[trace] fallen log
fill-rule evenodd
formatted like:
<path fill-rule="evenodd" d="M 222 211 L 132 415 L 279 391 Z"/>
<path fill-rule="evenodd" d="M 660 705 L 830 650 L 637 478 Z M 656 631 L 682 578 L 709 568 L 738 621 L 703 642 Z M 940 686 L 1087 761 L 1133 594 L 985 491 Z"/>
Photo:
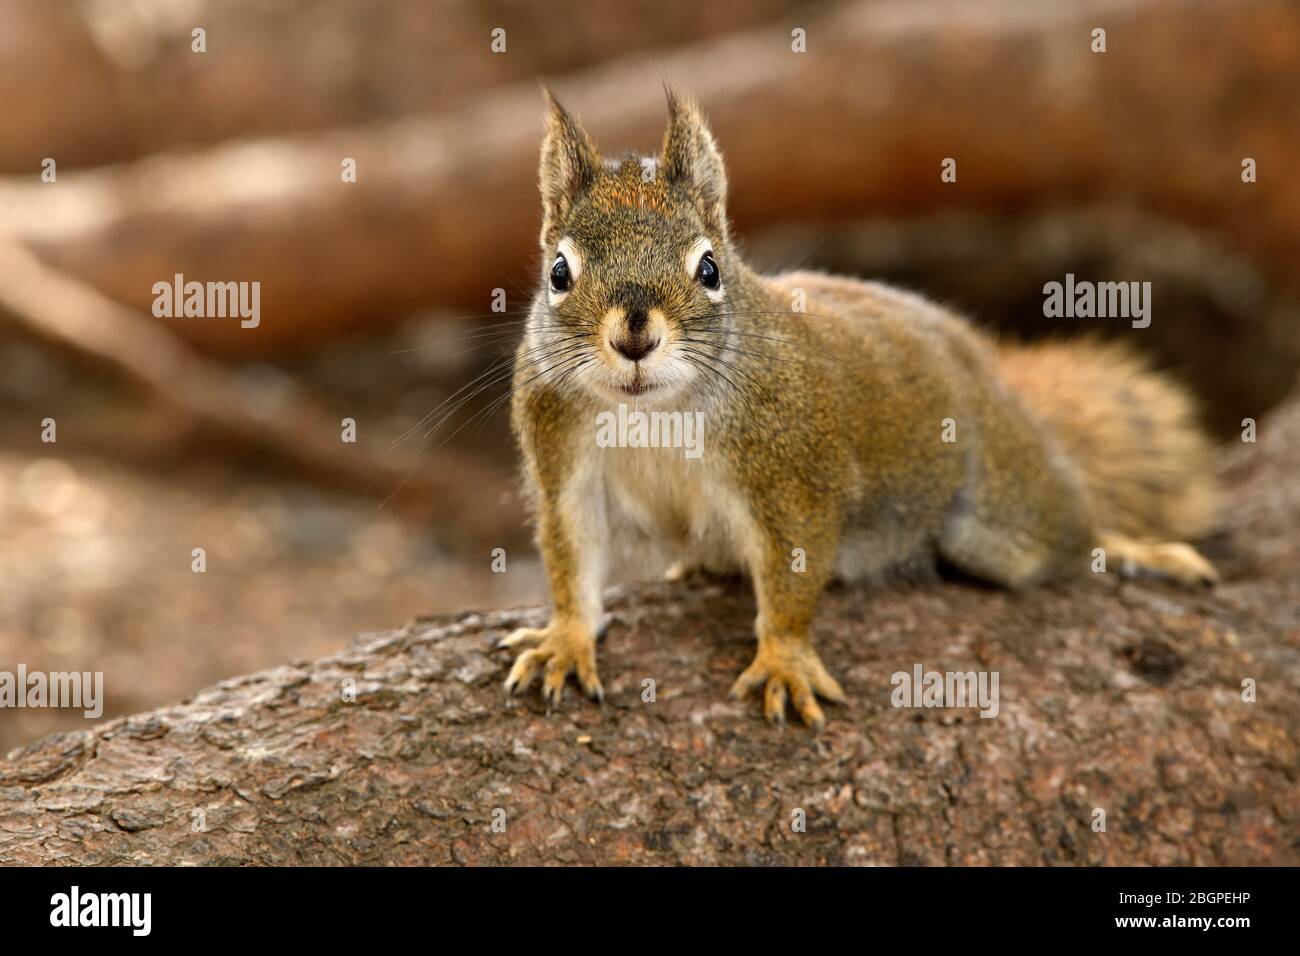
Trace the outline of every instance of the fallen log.
<path fill-rule="evenodd" d="M 1248 0 L 1229 6 L 1205 0 L 1098 0 L 1066 4 L 1011 0 L 990 4 L 929 0 L 919 3 L 857 3 L 812 10 L 795 18 L 660 53 L 640 53 L 555 78 L 555 88 L 606 148 L 652 148 L 662 133 L 664 77 L 703 102 L 727 155 L 732 185 L 731 212 L 743 235 L 773 222 L 919 213 L 940 208 L 1024 210 L 1051 198 L 1080 203 L 1120 198 L 1161 216 L 1218 232 L 1235 251 L 1255 261 L 1281 292 L 1295 293 L 1294 251 L 1300 246 L 1300 199 L 1284 171 L 1300 167 L 1300 130 L 1290 116 L 1300 85 L 1291 51 L 1300 46 L 1300 9 L 1285 0 Z M 534 81 L 488 89 L 451 110 L 367 127 L 237 143 L 95 171 L 68 173 L 53 184 L 8 182 L 0 185 L 0 223 L 50 263 L 123 302 L 148 311 L 158 281 L 261 281 L 264 320 L 256 330 L 209 319 L 163 319 L 200 348 L 231 355 L 271 354 L 396 319 L 431 302 L 476 315 L 490 312 L 495 288 L 507 290 L 511 310 L 522 308 L 534 280 L 539 97 Z M 958 161 L 956 182 L 942 183 L 939 164 L 948 156 Z M 1093 53 L 1091 32 L 1107 29 L 1107 53 Z M 807 30 L 807 53 L 790 50 L 795 28 Z M 1258 182 L 1241 181 L 1246 157 L 1257 162 Z M 356 159 L 357 182 L 342 181 L 342 162 Z"/>
<path fill-rule="evenodd" d="M 762 724 L 754 704 L 728 701 L 725 689 L 752 654 L 752 602 L 744 585 L 709 580 L 628 587 L 612 594 L 613 619 L 601 651 L 607 698 L 603 707 L 572 699 L 549 715 L 533 695 L 508 705 L 500 690 L 509 657 L 492 646 L 511 627 L 543 621 L 544 610 L 497 611 L 415 621 L 400 630 L 364 635 L 342 654 L 224 681 L 178 704 L 35 742 L 0 761 L 0 864 L 494 864 L 517 863 L 954 864 L 1300 864 L 1300 538 L 1300 396 L 1299 392 L 1226 457 L 1226 531 L 1211 551 L 1225 578 L 1216 591 L 1195 593 L 1100 575 L 1081 583 L 1015 595 L 956 584 L 829 592 L 815 629 L 823 653 L 853 702 L 830 711 L 824 734 Z M 974 709 L 896 708 L 893 674 L 925 670 L 999 673 L 998 715 L 983 720 Z"/>
<path fill-rule="evenodd" d="M 445 108 L 460 97 L 495 84 L 565 72 L 632 51 L 695 41 L 766 21 L 788 10 L 788 0 L 716 0 L 704 11 L 694 4 L 665 4 L 658 0 L 627 0 L 614 6 L 601 0 L 568 0 L 561 15 L 547 5 L 479 5 L 445 1 L 368 0 L 362 30 L 352 0 L 229 0 L 211 5 L 169 2 L 62 4 L 36 0 L 0 0 L 5 46 L 0 62 L 0 101 L 6 104 L 5 123 L 0 126 L 0 172 L 36 176 L 42 157 L 54 157 L 67 170 L 130 160 L 179 146 L 203 146 L 230 139 L 345 126 Z M 194 52 L 192 30 L 203 28 L 206 52 Z M 500 29 L 505 48 L 493 50 L 494 30 Z"/>

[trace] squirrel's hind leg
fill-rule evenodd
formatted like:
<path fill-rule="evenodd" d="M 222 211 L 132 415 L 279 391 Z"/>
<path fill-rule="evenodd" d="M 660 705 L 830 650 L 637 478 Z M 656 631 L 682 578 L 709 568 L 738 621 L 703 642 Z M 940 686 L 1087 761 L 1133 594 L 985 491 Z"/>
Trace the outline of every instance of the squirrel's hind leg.
<path fill-rule="evenodd" d="M 1207 586 L 1218 582 L 1218 575 L 1213 565 L 1192 546 L 1181 542 L 1153 542 L 1111 533 L 1102 533 L 1097 541 L 1105 554 L 1108 563 L 1113 562 L 1122 576 L 1135 577 L 1145 574 L 1166 579 L 1185 586 Z"/>
<path fill-rule="evenodd" d="M 972 511 L 963 510 L 948 520 L 939 539 L 938 549 L 941 559 L 965 574 L 1001 587 L 1017 589 L 1029 586 L 1059 573 L 1060 556 L 1052 545 L 1053 535 L 1037 528 L 1007 527 L 983 518 Z"/>

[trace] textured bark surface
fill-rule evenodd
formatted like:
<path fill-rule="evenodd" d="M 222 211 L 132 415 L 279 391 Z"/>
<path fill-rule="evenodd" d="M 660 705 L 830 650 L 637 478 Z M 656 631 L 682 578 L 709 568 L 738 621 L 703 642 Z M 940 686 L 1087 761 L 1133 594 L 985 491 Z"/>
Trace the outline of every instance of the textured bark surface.
<path fill-rule="evenodd" d="M 500 863 L 1300 864 L 1300 787 L 1297 755 L 1300 685 L 1300 394 L 1260 427 L 1258 443 L 1239 445 L 1226 457 L 1227 529 L 1210 550 L 1226 579 L 1216 591 L 1196 593 L 1103 577 L 1017 596 L 953 583 L 873 590 L 839 587 L 828 594 L 815 628 L 823 655 L 852 698 L 851 707 L 831 709 L 824 734 L 762 724 L 755 704 L 727 701 L 726 689 L 751 655 L 749 592 L 731 581 L 641 585 L 618 593 L 600 659 L 608 697 L 603 708 L 573 697 L 549 716 L 532 695 L 507 707 L 500 690 L 509 656 L 491 646 L 508 628 L 544 619 L 538 608 L 416 621 L 399 631 L 364 635 L 345 653 L 224 682 L 179 704 L 35 743 L 0 761 L 0 863 L 496 864 Z M 1001 711 L 991 720 L 967 710 L 894 709 L 889 675 L 918 663 L 930 670 L 994 670 L 1001 675 Z M 1257 702 L 1241 699 L 1246 677 L 1257 682 Z M 644 679 L 655 680 L 655 702 L 642 700 Z M 1105 810 L 1106 832 L 1092 830 L 1095 809 Z M 340 690 L 355 681 L 356 701 L 346 703 Z M 791 828 L 797 809 L 806 817 L 805 833 Z"/>

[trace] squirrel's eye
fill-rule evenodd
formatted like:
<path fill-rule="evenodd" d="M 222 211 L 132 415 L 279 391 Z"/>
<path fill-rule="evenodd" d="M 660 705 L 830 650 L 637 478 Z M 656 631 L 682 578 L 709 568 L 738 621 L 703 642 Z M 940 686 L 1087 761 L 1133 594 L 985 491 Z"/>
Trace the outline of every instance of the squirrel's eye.
<path fill-rule="evenodd" d="M 697 270 L 697 278 L 706 288 L 714 290 L 718 289 L 721 283 L 720 271 L 714 259 L 711 250 L 701 257 Z"/>
<path fill-rule="evenodd" d="M 550 272 L 550 278 L 551 288 L 556 292 L 565 292 L 569 290 L 572 281 L 568 263 L 563 254 L 559 254 L 552 266 Z"/>

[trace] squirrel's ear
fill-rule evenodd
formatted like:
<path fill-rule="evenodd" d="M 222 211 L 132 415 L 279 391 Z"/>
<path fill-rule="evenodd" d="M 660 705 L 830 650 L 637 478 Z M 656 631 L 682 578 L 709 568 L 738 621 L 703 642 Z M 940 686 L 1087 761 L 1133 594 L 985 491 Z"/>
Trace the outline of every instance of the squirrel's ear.
<path fill-rule="evenodd" d="M 546 103 L 545 131 L 540 156 L 540 189 L 542 201 L 542 245 L 547 246 L 554 237 L 550 234 L 562 224 L 578 197 L 593 182 L 601 162 L 598 151 L 580 126 L 555 99 L 548 89 L 542 87 Z"/>
<path fill-rule="evenodd" d="M 714 138 L 696 104 L 692 100 L 681 101 L 672 90 L 667 89 L 669 120 L 664 141 L 661 160 L 662 173 L 668 181 L 684 186 L 691 192 L 707 225 L 721 235 L 726 233 L 725 205 L 727 184 L 724 164 Z"/>

